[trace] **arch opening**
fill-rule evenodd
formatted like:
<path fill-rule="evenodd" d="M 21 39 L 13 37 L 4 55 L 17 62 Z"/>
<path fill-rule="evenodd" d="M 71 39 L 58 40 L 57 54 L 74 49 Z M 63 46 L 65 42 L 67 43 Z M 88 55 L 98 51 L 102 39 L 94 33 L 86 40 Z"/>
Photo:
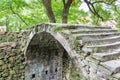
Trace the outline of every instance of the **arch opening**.
<path fill-rule="evenodd" d="M 68 54 L 61 44 L 49 33 L 45 32 L 43 32 L 35 34 L 30 42 L 28 47 L 27 48 L 26 55 L 27 61 L 27 65 L 25 69 L 25 80 L 64 80 L 62 79 L 67 76 L 64 75 L 69 74 L 69 78 L 70 76 L 70 71 L 66 70 L 70 68 L 71 61 L 69 56 L 68 55 Z"/>

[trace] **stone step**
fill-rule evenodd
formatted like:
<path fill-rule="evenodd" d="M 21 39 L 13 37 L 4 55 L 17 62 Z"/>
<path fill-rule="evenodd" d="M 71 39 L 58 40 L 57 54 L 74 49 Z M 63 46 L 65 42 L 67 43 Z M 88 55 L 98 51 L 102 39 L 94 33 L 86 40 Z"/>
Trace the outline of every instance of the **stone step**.
<path fill-rule="evenodd" d="M 120 42 L 113 42 L 115 43 L 107 44 L 96 45 L 86 46 L 86 45 L 81 49 L 86 52 L 89 52 L 100 53 L 98 52 L 102 53 L 106 52 L 110 52 L 118 48 L 120 48 Z"/>
<path fill-rule="evenodd" d="M 120 73 L 115 73 L 117 74 L 113 74 L 112 77 L 117 79 L 118 80 L 120 79 Z"/>
<path fill-rule="evenodd" d="M 69 31 L 73 34 L 78 34 L 83 33 L 81 34 L 85 33 L 89 34 L 94 33 L 106 33 L 117 32 L 117 30 L 109 29 L 104 29 L 100 30 L 102 29 L 89 30 L 84 30 L 86 29 L 82 30 L 80 29 L 78 30 L 71 30 Z"/>
<path fill-rule="evenodd" d="M 78 40 L 81 42 L 82 40 L 82 44 L 91 45 L 95 45 L 106 44 L 110 44 L 116 42 L 120 40 L 120 36 L 113 36 L 115 37 L 111 37 L 99 39 L 95 39 L 87 40 L 88 39 Z"/>
<path fill-rule="evenodd" d="M 112 59 L 116 60 L 114 59 L 120 59 L 120 49 L 118 49 L 111 52 L 107 53 L 96 53 L 92 54 L 92 57 L 96 59 L 96 60 L 103 61 L 114 60 Z"/>
<path fill-rule="evenodd" d="M 100 39 L 104 38 L 116 36 L 120 35 L 120 32 L 112 32 L 110 33 L 99 33 L 87 34 L 88 33 L 84 34 L 69 34 L 73 37 L 77 37 L 75 38 L 79 40 L 84 39 L 88 39 L 86 40 L 94 39 L 98 39 L 102 38 Z"/>
<path fill-rule="evenodd" d="M 88 34 L 95 33 L 105 33 L 118 32 L 117 30 L 109 29 L 91 29 L 93 30 L 89 29 L 84 29 L 80 28 L 82 29 L 62 29 L 61 33 L 62 32 L 68 34 L 84 34 L 82 33 L 86 34 L 90 33 Z"/>
<path fill-rule="evenodd" d="M 116 60 L 112 60 L 100 63 L 101 65 L 105 67 L 113 73 L 119 73 L 120 71 L 120 59 Z"/>
<path fill-rule="evenodd" d="M 0 43 L 0 49 L 4 48 L 5 47 L 13 47 L 13 48 L 17 46 L 18 43 L 16 42 L 2 42 L 4 43 Z"/>
<path fill-rule="evenodd" d="M 88 42 L 94 42 L 92 43 L 97 42 L 103 41 L 114 40 L 118 40 L 120 37 L 120 35 L 117 36 L 115 35 L 116 36 L 102 38 L 103 39 L 96 38 L 98 39 L 94 38 L 88 39 L 83 38 L 81 41 L 84 43 L 88 43 L 86 42 L 90 43 Z"/>
<path fill-rule="evenodd" d="M 56 23 L 50 23 L 50 25 L 54 26 L 58 25 L 56 26 L 59 27 L 66 29 L 79 29 L 77 28 L 85 29 L 83 28 L 87 29 L 85 28 L 90 29 L 113 29 L 110 27 L 104 27 L 91 25 L 87 25 L 77 24 L 59 24 L 59 25 Z"/>

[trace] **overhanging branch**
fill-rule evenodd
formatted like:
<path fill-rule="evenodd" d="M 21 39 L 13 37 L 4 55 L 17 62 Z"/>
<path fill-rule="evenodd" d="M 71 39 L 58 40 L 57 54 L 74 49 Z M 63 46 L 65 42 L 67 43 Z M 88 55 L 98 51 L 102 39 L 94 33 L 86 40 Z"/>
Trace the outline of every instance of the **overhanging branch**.
<path fill-rule="evenodd" d="M 24 25 L 27 25 L 28 27 L 28 25 L 24 19 L 17 13 L 13 10 L 12 4 L 10 4 L 10 10 L 11 10 L 13 14 L 17 15 L 21 20 L 22 21 L 26 24 Z"/>
<path fill-rule="evenodd" d="M 92 2 L 93 6 L 95 4 L 101 3 L 104 3 L 110 5 L 114 2 L 118 0 L 113 0 L 111 1 L 98 1 Z"/>
<path fill-rule="evenodd" d="M 94 3 L 89 2 L 91 1 L 85 0 L 84 0 L 88 7 L 92 13 L 103 21 L 104 20 L 102 16 L 100 16 L 100 15 L 96 9 L 95 8 L 93 4 Z"/>
<path fill-rule="evenodd" d="M 97 3 L 105 3 L 105 1 L 96 1 L 91 3 L 93 4 L 93 5 Z"/>

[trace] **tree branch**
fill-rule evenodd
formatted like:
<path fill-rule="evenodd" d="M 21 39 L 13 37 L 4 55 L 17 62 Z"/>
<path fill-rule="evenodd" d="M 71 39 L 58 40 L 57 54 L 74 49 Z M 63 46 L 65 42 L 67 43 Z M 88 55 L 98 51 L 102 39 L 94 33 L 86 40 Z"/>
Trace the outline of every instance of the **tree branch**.
<path fill-rule="evenodd" d="M 50 22 L 55 23 L 56 21 L 55 16 L 52 10 L 51 1 L 52 0 L 42 0 L 42 2 L 46 10 L 48 18 L 49 18 Z"/>
<path fill-rule="evenodd" d="M 21 20 L 22 21 L 26 24 L 24 25 L 27 25 L 28 27 L 28 25 L 24 19 L 17 13 L 13 10 L 12 4 L 10 4 L 10 10 L 11 10 L 13 14 L 17 15 Z"/>
<path fill-rule="evenodd" d="M 103 17 L 101 17 L 97 11 L 96 10 L 93 4 L 90 3 L 92 7 L 94 12 L 98 17 L 99 19 L 100 17 L 103 21 L 104 20 Z"/>
<path fill-rule="evenodd" d="M 67 0 L 66 4 L 65 2 L 63 2 L 64 8 L 62 14 L 62 23 L 67 23 L 68 17 L 69 9 L 72 3 L 72 0 Z M 66 0 L 62 0 L 64 1 Z"/>
<path fill-rule="evenodd" d="M 111 1 L 106 2 L 108 1 L 98 1 L 92 2 L 93 6 L 95 4 L 101 3 L 104 3 L 110 5 L 114 2 L 118 0 L 112 0 L 114 1 L 109 2 Z"/>
<path fill-rule="evenodd" d="M 94 3 L 89 2 L 91 1 L 85 0 L 84 0 L 91 12 L 103 21 L 104 20 L 103 17 L 102 18 L 96 10 L 93 4 Z"/>
<path fill-rule="evenodd" d="M 105 1 L 96 1 L 91 3 L 93 4 L 93 5 L 97 3 L 105 3 Z"/>
<path fill-rule="evenodd" d="M 98 24 L 99 18 L 99 16 L 96 22 L 96 24 Z"/>
<path fill-rule="evenodd" d="M 66 3 L 65 4 L 65 0 L 62 0 L 64 7 Z"/>

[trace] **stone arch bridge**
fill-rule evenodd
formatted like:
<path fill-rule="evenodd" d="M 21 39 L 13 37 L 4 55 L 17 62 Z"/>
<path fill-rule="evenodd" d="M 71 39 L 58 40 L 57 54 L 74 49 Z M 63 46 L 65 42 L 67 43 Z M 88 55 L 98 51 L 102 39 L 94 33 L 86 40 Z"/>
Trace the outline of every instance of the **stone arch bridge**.
<path fill-rule="evenodd" d="M 0 80 L 116 80 L 120 80 L 120 32 L 109 27 L 90 26 L 86 25 L 66 24 L 54 24 L 50 23 L 52 24 L 43 24 L 37 25 L 28 29 L 29 30 L 18 32 L 0 32 Z M 74 74 L 74 79 L 72 77 Z"/>

